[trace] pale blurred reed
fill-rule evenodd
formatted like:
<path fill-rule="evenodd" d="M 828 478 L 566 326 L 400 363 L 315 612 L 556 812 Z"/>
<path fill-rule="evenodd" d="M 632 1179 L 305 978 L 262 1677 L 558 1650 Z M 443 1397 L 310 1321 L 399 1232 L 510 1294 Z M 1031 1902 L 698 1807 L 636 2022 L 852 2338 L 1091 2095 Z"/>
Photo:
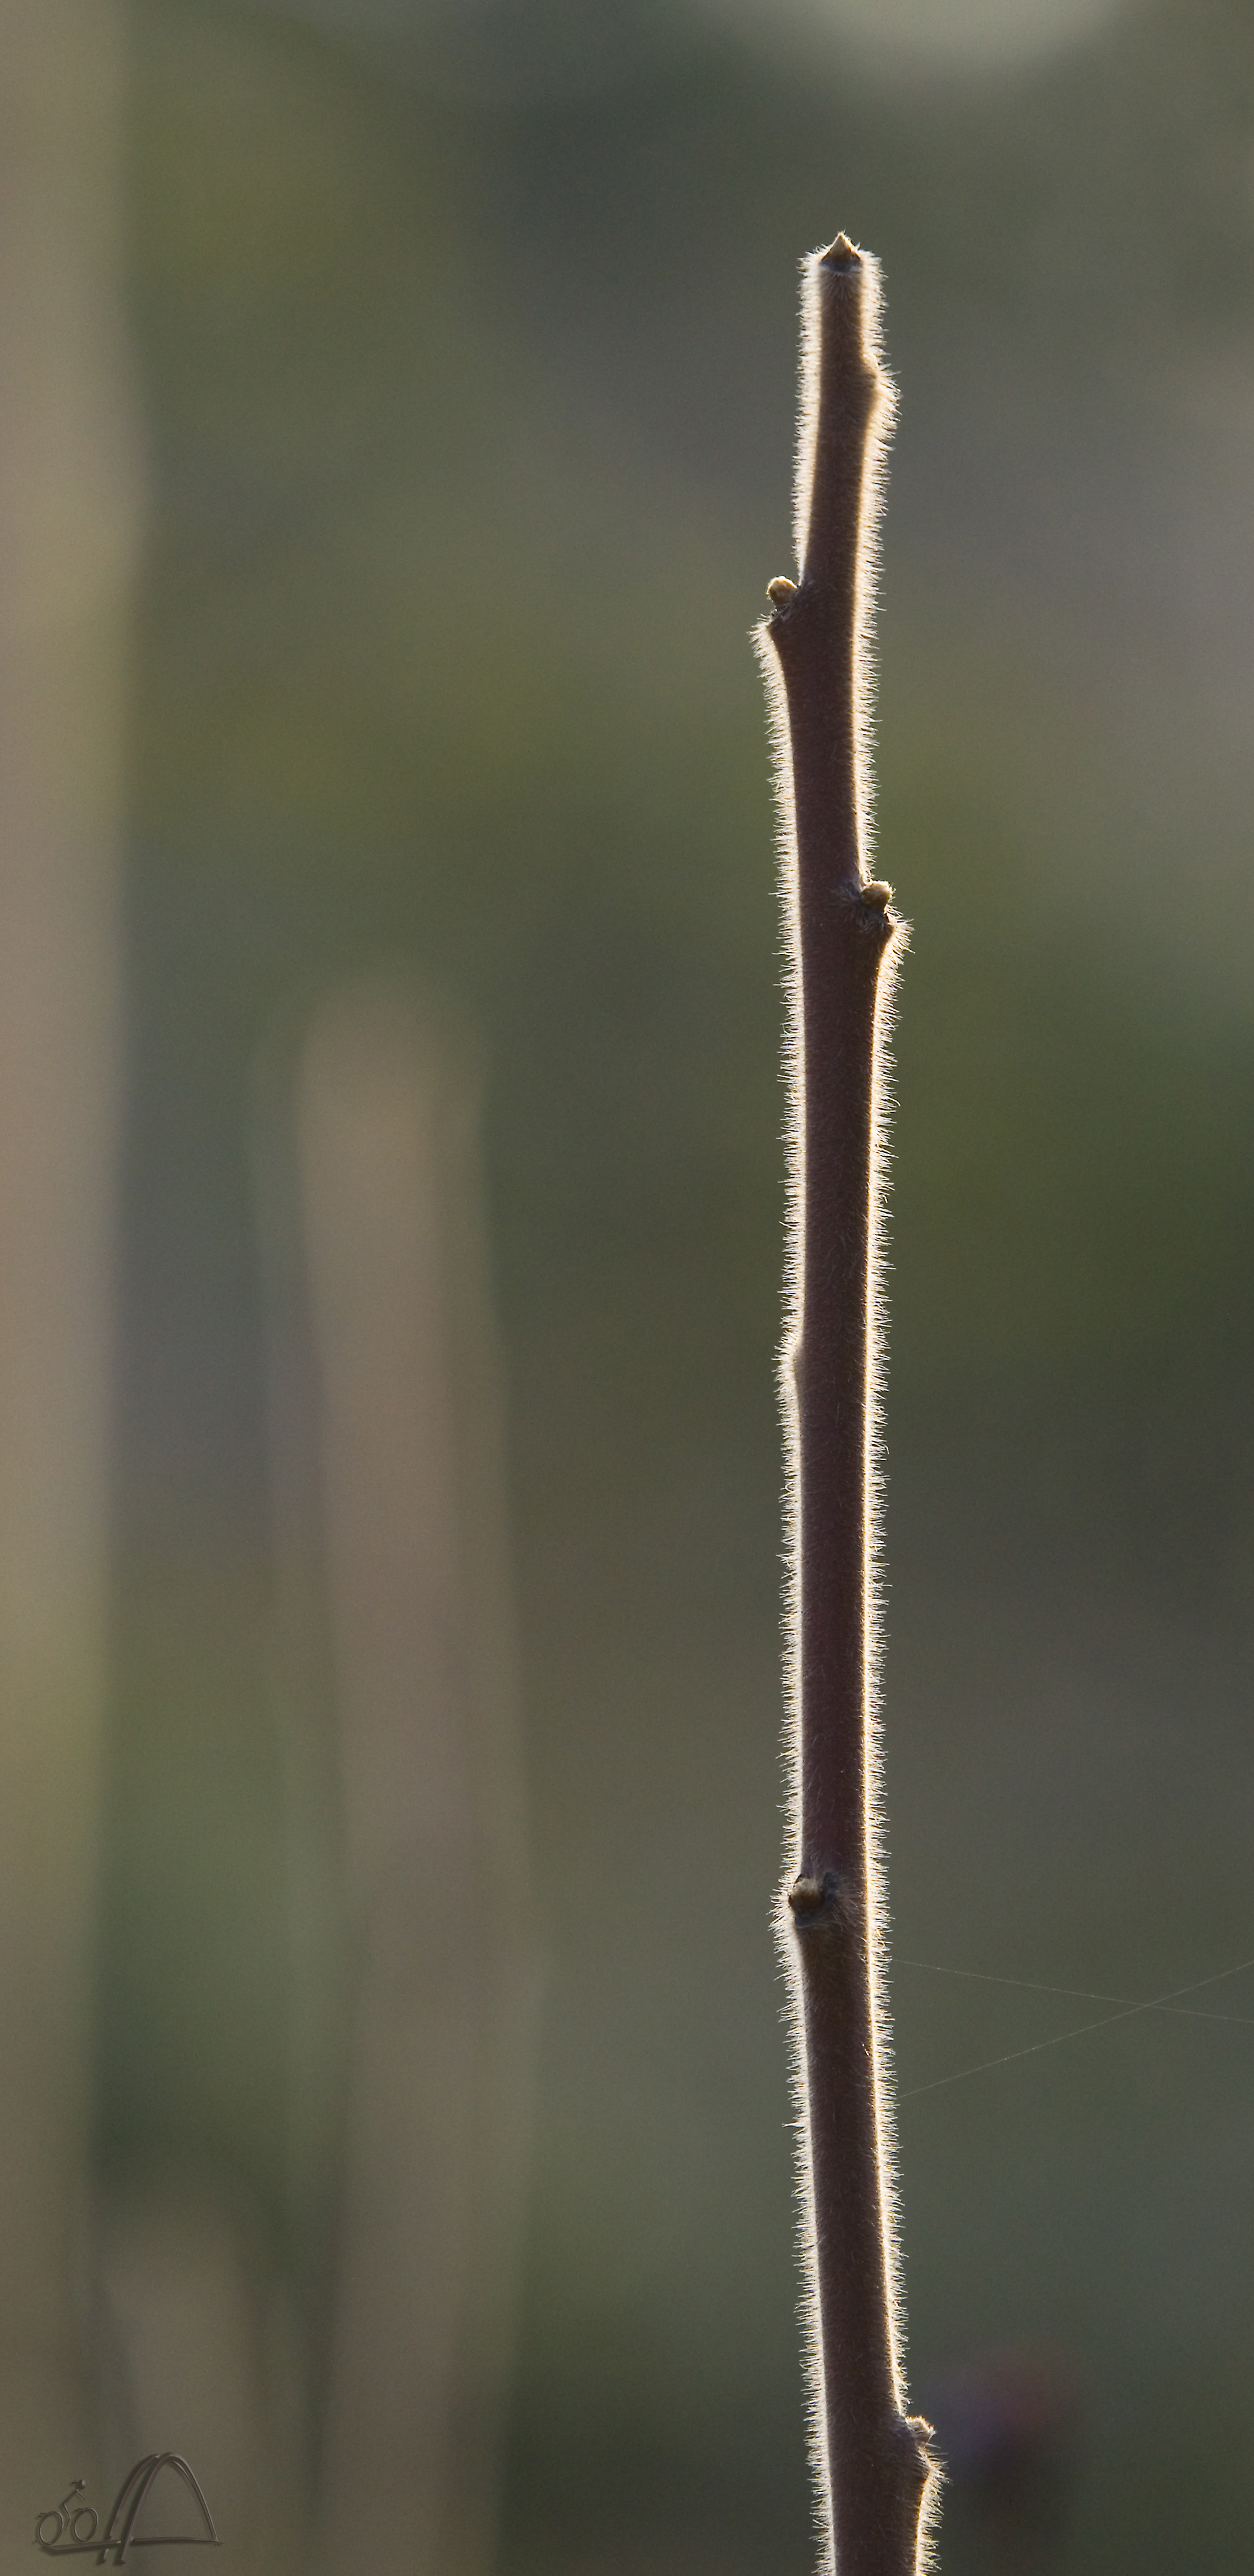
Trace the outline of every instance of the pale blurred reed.
<path fill-rule="evenodd" d="M 535 1976 L 517 1739 L 500 1388 L 481 1219 L 478 1065 L 458 1024 L 396 984 L 365 982 L 332 996 L 317 1013 L 300 1055 L 294 1118 L 297 1219 L 306 1283 L 316 1489 L 341 1824 L 343 2093 L 320 2423 L 315 2539 L 334 2576 L 476 2576 L 491 2563 L 514 2279 Z M 313 2135 L 328 2141 L 336 2125 L 313 2112 Z"/>
<path fill-rule="evenodd" d="M 133 2448 L 186 2452 L 241 2571 L 318 2566 L 333 2576 L 482 2576 L 492 2564 L 518 2243 L 535 1974 L 517 1738 L 500 1394 L 480 1211 L 477 1065 L 458 1025 L 393 984 L 363 983 L 331 996 L 299 1035 L 271 1049 L 260 1090 L 256 1164 L 266 1293 L 277 1562 L 276 1715 L 284 1737 L 289 1946 L 287 2256 L 238 2193 L 202 2174 L 114 2203 L 103 2232 L 104 2271 Z"/>
<path fill-rule="evenodd" d="M 123 20 L 111 0 L 0 0 L 0 1686 L 0 2549 L 4 2566 L 28 2566 L 34 2517 L 90 2459 L 89 2034 L 104 1669 L 107 1463 L 117 1116 L 117 848 L 123 757 L 128 592 L 135 543 L 137 480 L 120 312 L 120 148 L 124 65 Z"/>

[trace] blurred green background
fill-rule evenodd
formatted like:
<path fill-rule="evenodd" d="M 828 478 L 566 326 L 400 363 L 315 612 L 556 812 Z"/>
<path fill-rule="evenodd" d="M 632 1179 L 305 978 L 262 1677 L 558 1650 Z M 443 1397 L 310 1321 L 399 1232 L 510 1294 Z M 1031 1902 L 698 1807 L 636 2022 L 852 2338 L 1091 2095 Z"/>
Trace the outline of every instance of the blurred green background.
<path fill-rule="evenodd" d="M 1254 1955 L 1251 1571 L 1254 1554 L 1254 893 L 1249 866 L 1254 754 L 1254 16 L 1241 0 L 926 11 L 587 0 L 352 1 L 134 0 L 129 25 L 127 304 L 149 491 L 133 665 L 126 874 L 127 1100 L 111 1742 L 97 2161 L 113 2180 L 196 2156 L 239 2178 L 294 2267 L 284 2035 L 292 1972 L 276 1890 L 281 1823 L 262 1294 L 250 1150 L 257 1063 L 280 1016 L 357 971 L 399 964 L 467 1008 L 486 1048 L 488 1216 L 505 1371 L 530 1833 L 546 1971 L 500 2563 L 506 2576 L 788 2575 L 812 2557 L 795 2328 L 788 2106 L 767 1903 L 779 1864 L 779 1453 L 773 1384 L 781 1236 L 778 935 L 761 691 L 747 640 L 769 577 L 789 568 L 797 259 L 842 226 L 882 257 L 901 409 L 883 546 L 878 862 L 913 925 L 897 1034 L 886 1702 L 902 2180 L 913 2386 L 922 2403 L 1010 2352 L 1054 2375 L 1064 2453 L 1039 2514 L 959 2474 L 940 2566 L 1234 2573 L 1246 2565 L 1254 2339 L 1254 1968 L 1195 1998 L 1228 2021 L 1145 2015 L 947 2084 L 1101 2011 L 1021 1984 L 1148 1998 Z"/>

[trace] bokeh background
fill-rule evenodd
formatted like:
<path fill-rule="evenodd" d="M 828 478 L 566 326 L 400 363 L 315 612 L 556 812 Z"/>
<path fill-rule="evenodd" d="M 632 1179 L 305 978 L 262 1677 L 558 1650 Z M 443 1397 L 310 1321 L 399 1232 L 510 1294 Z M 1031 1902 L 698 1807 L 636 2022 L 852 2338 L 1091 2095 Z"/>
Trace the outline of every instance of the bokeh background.
<path fill-rule="evenodd" d="M 912 2377 L 952 2459 L 943 2573 L 1244 2570 L 1254 2381 L 1254 726 L 1254 15 L 1230 0 L 109 0 L 3 0 L 0 900 L 5 1284 L 0 1285 L 0 1660 L 4 1689 L 4 2549 L 27 2565 L 31 2517 L 89 2467 L 98 2506 L 140 2449 L 186 2450 L 242 2566 L 514 2576 L 799 2576 L 812 2556 L 794 2308 L 789 2113 L 767 1905 L 778 1868 L 780 997 L 770 788 L 749 630 L 789 553 L 797 259 L 842 226 L 882 257 L 901 410 L 883 543 L 878 858 L 914 928 L 897 1033 L 886 1705 L 901 2161 Z M 1208 1980 L 1174 2013 L 1118 2010 Z"/>

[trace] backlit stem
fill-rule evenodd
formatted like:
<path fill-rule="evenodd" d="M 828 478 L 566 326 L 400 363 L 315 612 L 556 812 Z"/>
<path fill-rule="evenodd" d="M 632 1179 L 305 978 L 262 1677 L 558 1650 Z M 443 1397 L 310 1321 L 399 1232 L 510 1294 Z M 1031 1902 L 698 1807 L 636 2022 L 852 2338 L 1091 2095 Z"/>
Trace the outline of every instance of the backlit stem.
<path fill-rule="evenodd" d="M 790 1700 L 794 1765 L 793 1848 L 779 1924 L 794 1993 L 811 2342 L 812 2441 L 829 2561 L 838 2576 L 915 2576 L 936 2483 L 923 2423 L 906 2415 L 898 2345 L 899 2310 L 880 1960 L 874 1562 L 878 1299 L 876 1274 L 883 1027 L 902 927 L 866 864 L 868 626 L 880 468 L 892 415 L 892 390 L 878 359 L 878 269 L 842 237 L 807 263 L 798 518 L 799 580 L 771 583 L 772 614 L 762 630 L 763 661 L 776 700 L 785 845 L 784 892 L 792 961 L 791 1066 L 793 1094 L 792 1306 L 783 1367 L 791 1532 Z"/>

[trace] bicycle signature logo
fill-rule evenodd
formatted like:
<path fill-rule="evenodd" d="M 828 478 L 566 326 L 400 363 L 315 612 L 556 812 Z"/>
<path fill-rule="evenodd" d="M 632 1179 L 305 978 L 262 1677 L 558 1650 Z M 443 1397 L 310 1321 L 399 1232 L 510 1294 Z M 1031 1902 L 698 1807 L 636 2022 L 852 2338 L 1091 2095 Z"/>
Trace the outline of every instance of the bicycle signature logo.
<path fill-rule="evenodd" d="M 115 2566 L 123 2565 L 131 2548 L 149 2546 L 221 2545 L 203 2493 L 185 2458 L 169 2451 L 145 2456 L 132 2469 L 119 2490 L 104 2534 L 100 2533 L 97 2513 L 90 2505 L 76 2501 L 85 2493 L 85 2479 L 75 2479 L 58 2506 L 42 2513 L 36 2522 L 34 2542 L 45 2555 L 96 2554 L 102 2567 L 112 2553 Z M 153 2533 L 135 2531 L 139 2515 L 158 2476 L 167 2470 L 176 2474 L 193 2499 L 202 2520 L 201 2530 Z"/>

